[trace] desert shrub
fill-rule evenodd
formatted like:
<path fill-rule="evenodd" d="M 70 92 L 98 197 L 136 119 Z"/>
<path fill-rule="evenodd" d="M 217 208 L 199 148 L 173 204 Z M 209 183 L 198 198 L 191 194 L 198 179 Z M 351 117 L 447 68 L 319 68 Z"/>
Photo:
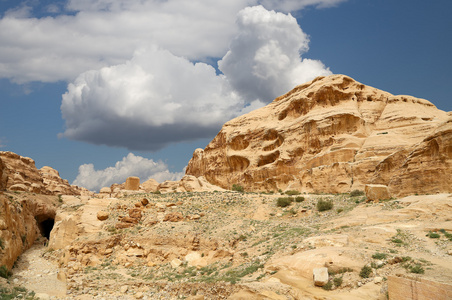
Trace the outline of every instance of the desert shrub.
<path fill-rule="evenodd" d="M 335 211 L 338 213 L 340 213 L 344 211 L 344 209 L 343 208 L 339 208 Z"/>
<path fill-rule="evenodd" d="M 328 283 L 321 287 L 325 290 L 332 290 L 333 286 L 333 282 L 332 281 L 328 281 Z"/>
<path fill-rule="evenodd" d="M 295 202 L 298 202 L 299 203 L 304 201 L 306 199 L 302 196 L 299 196 L 295 197 Z"/>
<path fill-rule="evenodd" d="M 343 282 L 343 278 L 341 277 L 335 277 L 333 280 L 335 286 L 337 287 L 341 286 Z"/>
<path fill-rule="evenodd" d="M 440 234 L 439 234 L 435 232 L 429 232 L 426 236 L 430 238 L 440 238 Z"/>
<path fill-rule="evenodd" d="M 414 264 L 416 265 L 410 265 L 408 268 L 409 272 L 419 274 L 424 274 L 425 271 L 423 267 L 419 264 Z"/>
<path fill-rule="evenodd" d="M 242 186 L 238 184 L 233 184 L 232 186 L 232 190 L 235 191 L 242 193 L 244 192 L 244 190 L 243 186 Z"/>
<path fill-rule="evenodd" d="M 365 194 L 364 191 L 358 190 L 352 190 L 354 191 L 350 192 L 350 195 L 351 197 L 362 196 Z"/>
<path fill-rule="evenodd" d="M 298 191 L 294 190 L 289 190 L 285 192 L 285 194 L 291 196 L 298 195 L 302 194 Z"/>
<path fill-rule="evenodd" d="M 363 278 L 369 278 L 369 276 L 370 276 L 372 272 L 372 268 L 370 266 L 366 265 L 364 266 L 363 266 L 360 272 L 359 276 Z"/>
<path fill-rule="evenodd" d="M 8 269 L 5 265 L 1 265 L 3 266 L 0 266 L 0 277 L 6 278 L 6 279 L 10 277 L 12 274 L 12 272 L 8 270 Z"/>
<path fill-rule="evenodd" d="M 277 199 L 276 204 L 279 207 L 285 207 L 289 206 L 292 202 L 292 198 L 290 197 L 281 197 Z"/>
<path fill-rule="evenodd" d="M 384 253 L 380 253 L 378 252 L 372 255 L 373 260 L 374 259 L 385 259 L 387 256 L 388 255 Z"/>
<path fill-rule="evenodd" d="M 319 212 L 324 211 L 332 209 L 334 205 L 333 206 L 333 202 L 330 198 L 329 200 L 319 199 L 317 203 L 317 208 Z"/>

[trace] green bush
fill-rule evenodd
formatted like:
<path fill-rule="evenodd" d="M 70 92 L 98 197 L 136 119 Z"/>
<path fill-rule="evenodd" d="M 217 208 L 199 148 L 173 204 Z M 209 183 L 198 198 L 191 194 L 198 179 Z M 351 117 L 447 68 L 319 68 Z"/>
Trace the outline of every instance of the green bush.
<path fill-rule="evenodd" d="M 333 285 L 332 281 L 328 281 L 328 283 L 321 287 L 325 290 L 332 290 L 333 286 Z"/>
<path fill-rule="evenodd" d="M 302 196 L 298 196 L 296 197 L 295 198 L 295 202 L 299 203 L 304 201 L 306 199 Z"/>
<path fill-rule="evenodd" d="M 335 286 L 337 287 L 341 286 L 343 282 L 343 278 L 341 277 L 335 277 L 333 280 Z"/>
<path fill-rule="evenodd" d="M 327 200 L 319 199 L 317 203 L 317 207 L 318 211 L 322 212 L 323 211 L 330 210 L 334 207 L 333 202 L 331 199 Z"/>
<path fill-rule="evenodd" d="M 294 190 L 289 190 L 285 192 L 285 194 L 290 196 L 299 195 L 301 194 L 301 192 Z"/>
<path fill-rule="evenodd" d="M 363 196 L 365 194 L 364 191 L 358 190 L 352 190 L 354 191 L 350 192 L 350 196 L 352 197 Z"/>
<path fill-rule="evenodd" d="M 409 272 L 419 274 L 424 274 L 425 271 L 423 267 L 419 264 L 415 264 L 414 266 L 412 265 L 411 264 L 408 268 Z"/>
<path fill-rule="evenodd" d="M 233 184 L 232 186 L 232 190 L 235 191 L 242 193 L 244 192 L 244 190 L 243 186 L 242 186 L 238 184 Z"/>
<path fill-rule="evenodd" d="M 363 278 L 369 278 L 369 276 L 370 276 L 372 272 L 372 268 L 370 266 L 366 265 L 364 266 L 363 266 L 360 272 L 359 276 Z"/>
<path fill-rule="evenodd" d="M 430 238 L 440 238 L 440 234 L 439 234 L 435 232 L 429 232 L 426 236 Z"/>
<path fill-rule="evenodd" d="M 378 260 L 385 259 L 387 256 L 387 254 L 383 253 L 378 253 L 378 252 L 372 255 L 373 260 L 374 259 L 380 259 Z"/>
<path fill-rule="evenodd" d="M 277 199 L 276 204 L 279 207 L 286 207 L 290 205 L 291 205 L 292 201 L 292 198 L 290 197 L 281 197 Z"/>
<path fill-rule="evenodd" d="M 5 265 L 1 265 L 3 266 L 0 266 L 0 277 L 6 278 L 6 279 L 10 277 L 12 274 L 12 272 L 8 270 L 8 269 Z"/>

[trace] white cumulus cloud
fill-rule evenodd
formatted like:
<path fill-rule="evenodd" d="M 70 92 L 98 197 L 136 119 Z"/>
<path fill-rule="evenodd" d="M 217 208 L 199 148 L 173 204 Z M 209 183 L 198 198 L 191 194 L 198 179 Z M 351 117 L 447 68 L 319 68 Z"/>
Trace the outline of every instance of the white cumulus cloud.
<path fill-rule="evenodd" d="M 214 135 L 222 124 L 238 114 L 246 104 L 231 88 L 223 75 L 217 75 L 214 68 L 204 63 L 192 63 L 184 58 L 178 57 L 165 50 L 153 48 L 137 52 L 133 59 L 123 64 L 81 74 L 73 83 L 69 84 L 67 93 L 63 95 L 61 110 L 67 126 L 64 136 L 73 139 L 113 146 L 121 146 L 141 150 L 157 150 L 171 142 L 200 138 Z"/>
<path fill-rule="evenodd" d="M 133 153 L 130 153 L 120 161 L 116 162 L 115 166 L 100 170 L 96 170 L 93 164 L 85 164 L 80 166 L 78 175 L 72 184 L 86 188 L 92 191 L 98 192 L 102 187 L 108 187 L 115 183 L 122 184 L 129 176 L 135 176 L 140 177 L 140 182 L 143 182 L 151 178 L 152 178 L 160 182 L 167 180 L 179 180 L 184 174 L 184 172 L 176 173 L 170 172 L 166 164 L 160 161 L 155 162 L 153 160 L 134 155 Z"/>
<path fill-rule="evenodd" d="M 305 53 L 308 49 L 309 38 L 300 28 L 295 18 L 290 15 L 267 10 L 261 6 L 244 8 L 238 15 L 239 34 L 235 37 L 231 44 L 230 49 L 219 63 L 219 68 L 227 77 L 232 86 L 249 101 L 256 99 L 268 102 L 288 91 L 297 85 L 312 79 L 317 76 L 332 74 L 320 61 L 302 59 L 299 53 Z"/>
<path fill-rule="evenodd" d="M 169 51 L 156 47 L 148 47 L 135 52 L 133 58 L 124 63 L 85 72 L 78 76 L 76 80 L 68 85 L 68 90 L 63 96 L 61 110 L 66 123 L 66 129 L 62 136 L 92 143 L 126 147 L 132 150 L 158 150 L 172 142 L 185 141 L 212 136 L 217 133 L 223 123 L 243 113 L 262 106 L 296 86 L 317 76 L 331 73 L 321 62 L 301 58 L 299 53 L 308 51 L 308 36 L 302 32 L 293 16 L 266 10 L 261 6 L 244 8 L 237 16 L 238 33 L 231 44 L 230 49 L 219 63 L 219 68 L 225 74 L 217 74 L 213 67 L 203 62 L 194 63 Z"/>

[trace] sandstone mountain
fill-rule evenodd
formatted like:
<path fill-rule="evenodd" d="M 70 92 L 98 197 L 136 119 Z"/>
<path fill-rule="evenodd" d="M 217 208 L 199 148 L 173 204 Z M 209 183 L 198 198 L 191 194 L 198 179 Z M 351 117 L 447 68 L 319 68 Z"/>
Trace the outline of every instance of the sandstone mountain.
<path fill-rule="evenodd" d="M 91 193 L 87 189 L 70 185 L 68 181 L 60 177 L 58 171 L 50 167 L 45 166 L 39 170 L 36 168 L 34 160 L 30 158 L 21 156 L 15 153 L 7 151 L 0 151 L 0 190 L 5 189 L 13 191 L 25 191 L 39 194 L 56 195 L 76 195 L 87 194 Z"/>
<path fill-rule="evenodd" d="M 319 77 L 308 83 L 301 85 L 264 107 L 227 122 L 205 149 L 196 149 L 186 171 L 186 175 L 203 176 L 212 184 L 228 189 L 234 184 L 241 184 L 246 190 L 265 191 L 295 189 L 305 192 L 343 193 L 356 189 L 364 190 L 365 184 L 382 184 L 388 186 L 392 196 L 399 196 L 418 193 L 452 192 L 452 114 L 439 110 L 429 101 L 409 96 L 397 96 L 360 83 L 345 75 L 333 75 L 326 77 Z"/>

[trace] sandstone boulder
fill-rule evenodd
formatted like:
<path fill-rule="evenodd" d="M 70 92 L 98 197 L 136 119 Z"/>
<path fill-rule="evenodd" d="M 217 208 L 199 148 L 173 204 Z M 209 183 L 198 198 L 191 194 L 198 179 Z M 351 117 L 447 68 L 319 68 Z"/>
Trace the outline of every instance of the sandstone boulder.
<path fill-rule="evenodd" d="M 386 200 L 391 198 L 388 187 L 385 185 L 367 184 L 365 187 L 365 191 L 367 199 L 367 201 L 373 201 Z"/>
<path fill-rule="evenodd" d="M 360 83 L 345 75 L 333 75 L 326 77 L 319 77 L 294 89 L 266 106 L 227 122 L 215 138 L 203 149 L 196 149 L 185 173 L 197 177 L 204 176 L 209 183 L 231 190 L 232 184 L 239 184 L 247 190 L 274 191 L 279 189 L 296 188 L 302 192 L 314 192 L 343 193 L 356 189 L 363 190 L 366 184 L 382 184 L 388 186 L 392 196 L 400 196 L 422 192 L 425 186 L 430 191 L 452 192 L 451 177 L 451 143 L 450 115 L 438 109 L 429 101 L 409 96 L 397 96 Z"/>
<path fill-rule="evenodd" d="M 183 215 L 179 212 L 172 212 L 167 214 L 166 214 L 163 220 L 163 221 L 176 222 L 182 221 L 184 219 Z"/>
<path fill-rule="evenodd" d="M 155 180 L 151 178 L 151 179 L 148 180 L 142 183 L 141 186 L 146 193 L 156 192 L 159 185 L 159 183 Z"/>
<path fill-rule="evenodd" d="M 97 219 L 101 221 L 107 220 L 109 216 L 109 213 L 105 211 L 99 211 L 97 214 Z"/>
<path fill-rule="evenodd" d="M 140 178 L 138 177 L 128 177 L 126 180 L 124 188 L 126 190 L 139 190 L 140 186 Z"/>
<path fill-rule="evenodd" d="M 313 271 L 313 276 L 314 284 L 315 286 L 319 286 L 321 287 L 328 283 L 329 277 L 328 272 L 328 268 L 324 267 L 322 268 L 314 268 Z"/>

